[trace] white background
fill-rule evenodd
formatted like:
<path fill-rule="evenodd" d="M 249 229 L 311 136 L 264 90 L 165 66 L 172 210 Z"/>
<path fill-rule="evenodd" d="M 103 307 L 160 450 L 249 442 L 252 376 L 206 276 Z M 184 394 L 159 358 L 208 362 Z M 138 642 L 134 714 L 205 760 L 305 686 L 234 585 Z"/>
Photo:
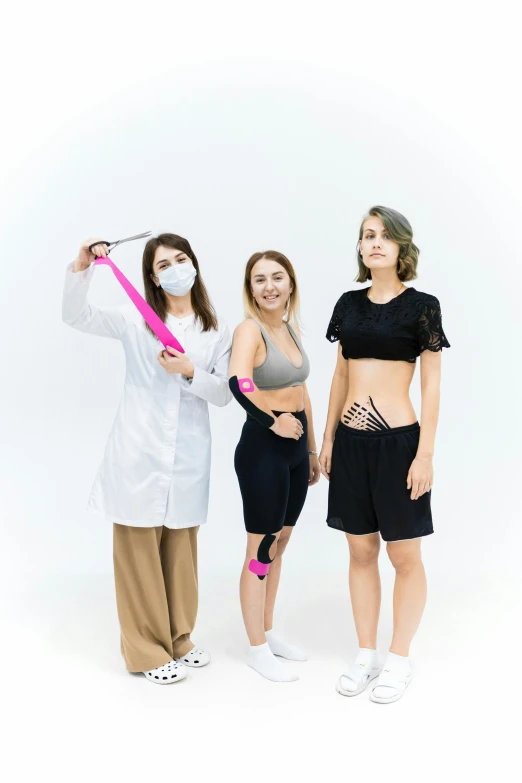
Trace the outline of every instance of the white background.
<path fill-rule="evenodd" d="M 2 275 L 0 313 L 2 330 L 1 483 L 4 690 L 2 698 L 9 726 L 9 779 L 126 780 L 222 777 L 234 781 L 343 775 L 374 781 L 501 776 L 513 780 L 519 694 L 520 591 L 520 262 L 519 45 L 514 3 L 440 3 L 223 2 L 31 4 L 9 11 L 2 43 Z M 217 310 L 233 328 L 241 319 L 241 283 L 245 263 L 253 251 L 277 248 L 293 260 L 301 287 L 304 340 L 313 365 L 309 385 L 319 447 L 337 348 L 323 339 L 332 308 L 340 293 L 355 286 L 355 247 L 360 219 L 371 204 L 389 205 L 408 216 L 421 252 L 417 288 L 439 297 L 451 350 L 444 351 L 441 413 L 437 439 L 433 508 L 436 533 L 423 544 L 430 589 L 427 610 L 411 652 L 417 674 L 403 701 L 385 708 L 369 703 L 367 693 L 352 701 L 335 694 L 334 682 L 357 649 L 347 591 L 347 548 L 343 535 L 325 526 L 327 483 L 313 487 L 285 560 L 276 627 L 311 654 L 296 684 L 270 684 L 244 665 L 246 646 L 237 593 L 245 536 L 232 456 L 244 416 L 236 404 L 212 410 L 213 462 L 209 523 L 200 532 L 200 612 L 194 641 L 212 650 L 213 664 L 174 688 L 158 689 L 123 669 L 113 593 L 110 524 L 83 511 L 119 398 L 125 369 L 119 343 L 75 333 L 60 322 L 64 268 L 86 236 L 121 237 L 147 230 L 179 232 L 191 242 Z M 393 571 L 382 553 L 383 606 L 379 645 L 384 654 L 390 641 Z M 108 269 L 97 270 L 91 299 L 101 306 L 125 301 Z M 113 254 L 130 279 L 140 286 L 141 243 Z M 411 394 L 419 414 L 418 369 Z"/>

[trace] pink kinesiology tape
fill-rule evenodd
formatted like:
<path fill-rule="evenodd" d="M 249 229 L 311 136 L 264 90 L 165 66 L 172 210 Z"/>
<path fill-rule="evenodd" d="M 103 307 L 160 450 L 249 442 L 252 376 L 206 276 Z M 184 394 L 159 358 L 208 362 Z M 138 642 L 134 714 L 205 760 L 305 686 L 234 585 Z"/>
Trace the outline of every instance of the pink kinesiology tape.
<path fill-rule="evenodd" d="M 255 559 L 251 559 L 249 563 L 248 568 L 250 571 L 258 576 L 265 576 L 269 573 L 270 563 L 266 564 L 259 561 Z"/>
<path fill-rule="evenodd" d="M 246 377 L 238 379 L 238 384 L 241 392 L 246 393 L 255 391 L 255 387 L 252 379 Z"/>
<path fill-rule="evenodd" d="M 118 281 L 123 288 L 146 322 L 160 341 L 166 348 L 171 347 L 182 353 L 185 352 L 182 346 L 151 307 L 128 280 L 109 257 L 97 257 L 93 263 L 97 265 L 106 265 L 110 267 Z"/>

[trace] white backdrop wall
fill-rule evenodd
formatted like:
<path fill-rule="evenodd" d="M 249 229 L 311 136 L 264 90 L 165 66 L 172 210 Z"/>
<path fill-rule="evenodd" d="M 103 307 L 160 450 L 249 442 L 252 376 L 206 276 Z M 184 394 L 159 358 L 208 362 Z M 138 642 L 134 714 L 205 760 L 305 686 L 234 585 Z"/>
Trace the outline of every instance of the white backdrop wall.
<path fill-rule="evenodd" d="M 435 531 L 424 547 L 431 597 L 415 649 L 437 669 L 448 665 L 455 644 L 467 656 L 478 647 L 486 658 L 500 639 L 512 646 L 519 635 L 512 620 L 520 605 L 520 413 L 520 284 L 518 111 L 515 99 L 516 43 L 511 25 L 500 23 L 502 3 L 493 10 L 461 3 L 432 7 L 401 3 L 402 16 L 381 2 L 357 9 L 341 3 L 264 5 L 194 3 L 190 8 L 91 3 L 85 14 L 54 2 L 44 10 L 31 5 L 30 24 L 23 24 L 22 11 L 10 11 L 16 35 L 4 48 L 4 104 L 11 118 L 2 129 L 3 194 L 1 315 L 2 331 L 1 482 L 3 541 L 1 556 L 7 621 L 16 628 L 14 650 L 37 634 L 44 640 L 43 657 L 74 670 L 78 646 L 81 664 L 104 676 L 120 667 L 111 580 L 111 532 L 109 524 L 83 510 L 118 402 L 125 369 L 119 343 L 77 333 L 60 323 L 64 266 L 74 258 L 81 240 L 92 235 L 114 239 L 147 230 L 176 232 L 190 240 L 216 308 L 233 329 L 242 318 L 241 288 L 244 265 L 252 252 L 269 248 L 282 251 L 294 262 L 301 288 L 304 341 L 313 365 L 309 383 L 319 447 L 337 349 L 323 338 L 332 308 L 340 293 L 355 286 L 355 247 L 360 219 L 372 204 L 386 204 L 407 215 L 421 250 L 417 288 L 434 294 L 441 300 L 444 327 L 452 347 L 443 356 L 442 402 L 437 440 L 433 500 Z M 327 482 L 312 488 L 288 555 L 280 602 L 285 624 L 319 657 L 347 658 L 355 643 L 346 590 L 347 553 L 343 535 L 325 527 Z M 244 545 L 240 498 L 233 469 L 233 454 L 244 416 L 234 402 L 226 408 L 212 410 L 213 462 L 209 523 L 200 534 L 201 610 L 198 631 L 239 668 L 244 641 L 236 595 Z M 97 269 L 91 295 L 97 305 L 122 304 L 126 298 L 107 268 Z M 133 283 L 141 287 L 141 244 L 115 250 L 114 256 Z M 392 572 L 384 557 L 383 650 L 389 639 Z M 418 368 L 411 393 L 420 415 Z"/>
<path fill-rule="evenodd" d="M 491 532 L 491 519 L 502 519 L 493 541 L 488 534 L 488 552 L 517 536 L 517 482 L 505 479 L 519 451 L 512 427 L 517 421 L 517 366 L 513 359 L 518 315 L 516 277 L 501 274 L 513 252 L 513 217 L 509 191 L 468 145 L 420 106 L 414 107 L 398 95 L 382 92 L 376 107 L 356 82 L 343 101 L 322 96 L 313 90 L 281 87 L 281 78 L 252 92 L 245 72 L 240 84 L 227 64 L 215 64 L 222 82 L 195 91 L 190 83 L 178 88 L 172 102 L 98 107 L 99 121 L 75 132 L 71 126 L 41 151 L 42 164 L 35 177 L 30 161 L 11 206 L 12 214 L 4 240 L 6 284 L 2 289 L 4 333 L 17 335 L 2 346 L 10 381 L 4 388 L 4 425 L 10 447 L 4 452 L 8 517 L 33 533 L 31 545 L 22 537 L 21 563 L 40 566 L 41 545 L 55 535 L 61 543 L 54 551 L 56 569 L 94 567 L 99 549 L 91 538 L 98 524 L 87 517 L 79 528 L 86 544 L 79 549 L 71 515 L 77 518 L 102 450 L 120 393 L 124 367 L 119 344 L 74 333 L 60 322 L 60 302 L 65 263 L 74 258 L 81 239 L 94 234 L 115 238 L 144 230 L 177 232 L 189 238 L 200 261 L 203 274 L 217 308 L 233 328 L 240 320 L 242 275 L 247 258 L 255 250 L 273 248 L 283 251 L 295 262 L 302 293 L 302 318 L 313 369 L 309 382 L 317 435 L 322 434 L 336 349 L 323 338 L 332 308 L 341 292 L 354 286 L 356 233 L 365 210 L 374 203 L 390 204 L 410 217 L 421 252 L 417 288 L 437 294 L 442 304 L 444 324 L 453 348 L 444 352 L 441 415 L 437 443 L 435 504 L 438 530 L 446 526 L 466 548 L 478 546 L 477 537 Z M 243 538 L 236 515 L 224 511 L 237 493 L 231 458 L 243 416 L 235 405 L 212 412 L 215 449 L 224 457 L 214 462 L 212 516 L 220 516 L 234 538 Z M 91 297 L 99 304 L 123 303 L 126 297 L 107 269 L 97 270 Z M 135 244 L 120 248 L 115 255 L 132 281 L 141 287 L 141 246 Z M 308 506 L 323 522 L 326 482 L 313 490 Z M 415 131 L 401 128 L 399 117 L 410 110 Z M 418 370 L 412 391 L 419 411 Z M 336 73 L 322 73 L 331 90 Z M 32 492 L 23 491 L 29 474 Z M 18 322 L 21 307 L 28 315 Z"/>

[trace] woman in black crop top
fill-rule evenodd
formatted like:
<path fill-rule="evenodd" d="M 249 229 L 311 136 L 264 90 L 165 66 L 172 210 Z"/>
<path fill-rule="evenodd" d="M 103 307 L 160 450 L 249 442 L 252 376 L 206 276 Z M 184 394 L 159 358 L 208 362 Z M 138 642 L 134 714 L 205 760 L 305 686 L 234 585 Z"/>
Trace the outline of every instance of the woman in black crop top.
<path fill-rule="evenodd" d="M 433 532 L 430 502 L 433 473 L 432 461 L 439 406 L 441 349 L 450 346 L 442 329 L 440 302 L 435 297 L 403 284 L 415 279 L 419 250 L 413 242 L 412 228 L 404 216 L 392 209 L 377 206 L 371 209 L 361 224 L 357 252 L 359 271 L 356 282 L 372 281 L 369 287 L 344 293 L 336 303 L 326 336 L 330 342 L 339 341 L 337 364 L 332 382 L 327 422 L 320 457 L 321 471 L 330 480 L 327 525 L 346 533 L 350 554 L 350 594 L 360 648 L 354 663 L 339 679 L 336 690 L 347 696 L 358 695 L 375 678 L 369 699 L 384 704 L 400 699 L 411 679 L 409 649 L 423 612 L 426 596 L 426 579 L 421 557 L 421 538 Z M 384 666 L 379 665 L 375 646 L 380 605 L 380 582 L 378 564 L 380 537 L 387 542 L 387 552 L 396 571 L 393 638 Z M 408 395 L 418 355 L 420 359 L 422 401 L 420 426 Z"/>

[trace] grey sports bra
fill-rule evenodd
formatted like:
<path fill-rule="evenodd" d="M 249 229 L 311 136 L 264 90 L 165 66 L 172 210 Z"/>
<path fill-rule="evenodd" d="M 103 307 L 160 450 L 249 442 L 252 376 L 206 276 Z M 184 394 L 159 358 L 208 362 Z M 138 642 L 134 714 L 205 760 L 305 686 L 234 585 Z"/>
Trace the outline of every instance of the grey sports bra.
<path fill-rule="evenodd" d="M 266 346 L 266 357 L 262 364 L 253 368 L 253 381 L 256 387 L 261 390 L 276 390 L 301 385 L 308 377 L 310 370 L 309 360 L 302 346 L 289 323 L 286 325 L 301 354 L 302 360 L 301 366 L 297 367 L 289 360 L 268 335 L 264 328 L 256 321 L 259 327 Z"/>

